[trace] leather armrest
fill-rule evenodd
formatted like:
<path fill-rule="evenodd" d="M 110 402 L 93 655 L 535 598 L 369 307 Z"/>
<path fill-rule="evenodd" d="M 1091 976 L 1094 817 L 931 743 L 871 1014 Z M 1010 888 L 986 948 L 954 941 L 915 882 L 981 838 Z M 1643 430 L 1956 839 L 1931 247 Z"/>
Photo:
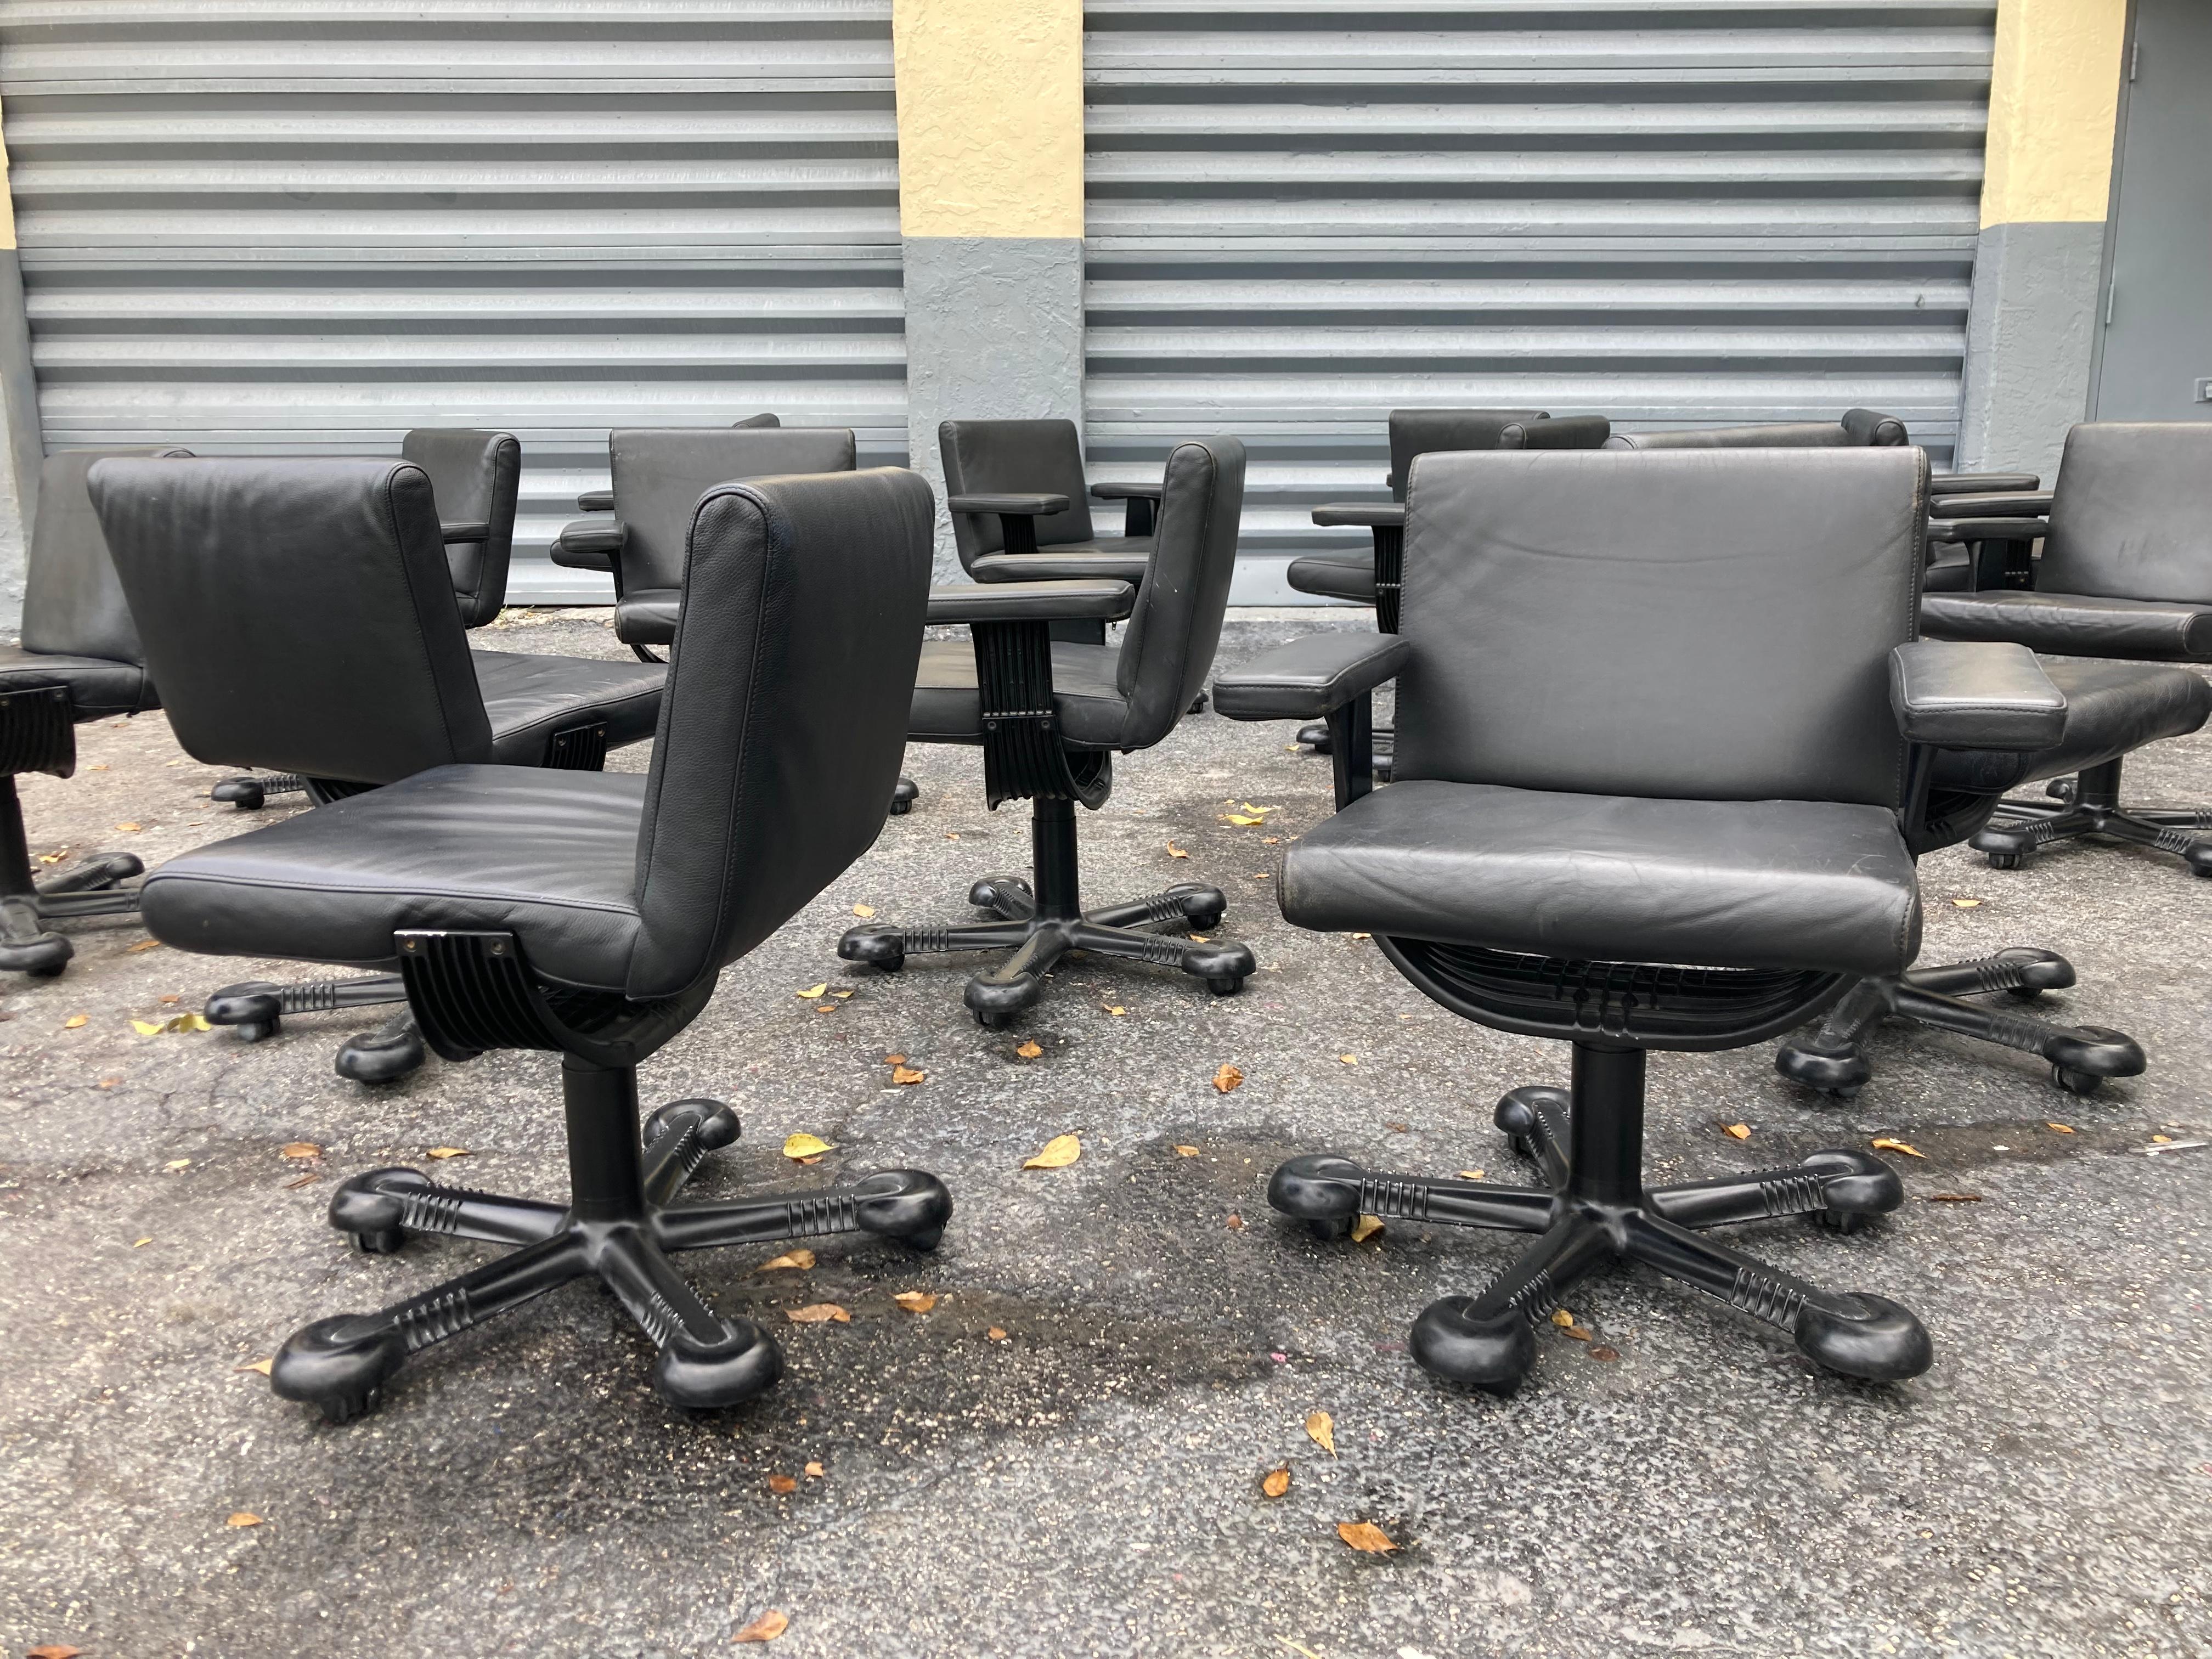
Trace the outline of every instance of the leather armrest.
<path fill-rule="evenodd" d="M 611 489 L 585 491 L 576 497 L 577 510 L 584 512 L 611 512 L 615 506 L 614 492 Z"/>
<path fill-rule="evenodd" d="M 996 514 L 1034 517 L 1045 516 L 1066 511 L 1071 503 L 1065 495 L 1042 493 L 994 493 L 991 494 L 964 494 L 950 497 L 947 503 L 949 511 L 964 514 Z"/>
<path fill-rule="evenodd" d="M 1322 505 L 1312 509 L 1312 522 L 1320 526 L 1356 526 L 1371 527 L 1403 527 L 1407 508 L 1402 502 L 1338 502 Z"/>
<path fill-rule="evenodd" d="M 1897 646 L 1890 656 L 1890 695 L 1900 732 L 1910 742 L 1942 748 L 2031 751 L 2055 747 L 2063 737 L 2068 707 L 2065 696 L 2047 678 L 2033 653 L 2023 646 L 1994 641 L 1966 642 L 1922 640 Z"/>
<path fill-rule="evenodd" d="M 1995 518 L 1936 519 L 1929 520 L 1927 538 L 1932 542 L 1966 543 L 1985 541 L 2032 542 L 2046 537 L 2050 532 L 2048 520 L 2040 518 L 2001 517 Z"/>
<path fill-rule="evenodd" d="M 1346 631 L 1309 635 L 1271 650 L 1241 667 L 1216 678 L 1212 690 L 1215 712 L 1238 720 L 1316 719 L 1323 716 L 1396 676 L 1410 655 L 1410 645 L 1398 635 Z"/>
<path fill-rule="evenodd" d="M 929 592 L 927 622 L 936 624 L 1027 621 L 1119 620 L 1127 617 L 1133 608 L 1136 589 L 1128 582 L 1110 580 L 1047 580 L 933 587 Z"/>
<path fill-rule="evenodd" d="M 1931 503 L 1930 516 L 1947 518 L 1972 517 L 1976 518 L 2047 517 L 2054 502 L 2052 491 L 2014 491 L 2011 492 L 1977 492 L 1947 495 Z"/>
<path fill-rule="evenodd" d="M 448 544 L 483 542 L 489 538 L 490 526 L 488 521 L 473 521 L 441 524 L 442 541 Z"/>
<path fill-rule="evenodd" d="M 1966 494 L 1998 492 L 2013 493 L 2038 490 L 2040 487 L 2039 475 L 2022 472 L 1965 472 L 1934 474 L 1929 482 L 1930 496 L 1943 496 Z"/>
<path fill-rule="evenodd" d="M 1090 495 L 1102 500 L 1139 500 L 1160 501 L 1164 495 L 1164 483 L 1127 483 L 1109 481 L 1092 483 L 1090 487 Z"/>
<path fill-rule="evenodd" d="M 1928 594 L 1922 599 L 1921 632 L 1943 641 L 2008 641 L 2048 654 L 2163 661 L 2212 662 L 2212 605 L 2031 591 L 2003 590 Z"/>
<path fill-rule="evenodd" d="M 564 567 L 612 574 L 617 559 L 626 543 L 626 527 L 618 522 L 611 525 L 590 522 L 575 522 L 565 526 L 550 544 L 550 554 L 553 562 Z"/>
<path fill-rule="evenodd" d="M 978 581 L 994 583 L 1070 580 L 1140 581 L 1148 570 L 1150 555 L 1134 552 L 1078 551 L 1047 548 L 1033 553 L 1000 553 L 978 556 L 969 570 Z"/>

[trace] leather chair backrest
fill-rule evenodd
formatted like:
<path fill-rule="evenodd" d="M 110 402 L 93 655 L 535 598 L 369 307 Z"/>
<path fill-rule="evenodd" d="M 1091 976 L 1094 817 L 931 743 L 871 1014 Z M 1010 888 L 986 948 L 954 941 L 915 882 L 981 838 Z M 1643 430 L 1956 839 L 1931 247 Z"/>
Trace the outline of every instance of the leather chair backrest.
<path fill-rule="evenodd" d="M 770 429 L 780 428 L 781 423 L 779 416 L 773 413 L 763 412 L 742 418 L 732 423 L 732 429 Z"/>
<path fill-rule="evenodd" d="M 504 605 L 516 513 L 521 453 L 519 441 L 508 433 L 422 428 L 408 432 L 402 441 L 401 458 L 422 468 L 431 480 L 441 520 L 448 523 L 485 522 L 490 526 L 488 541 L 447 544 L 446 553 L 465 628 L 476 628 L 493 621 Z"/>
<path fill-rule="evenodd" d="M 1168 459 L 1153 550 L 1118 652 L 1117 687 L 1130 705 L 1121 747 L 1137 750 L 1157 743 L 1174 727 L 1200 691 L 1212 665 L 1234 572 L 1246 471 L 1246 453 L 1239 439 L 1224 435 L 1179 442 Z"/>
<path fill-rule="evenodd" d="M 1888 702 L 1888 653 L 1916 634 L 1928 474 L 1923 450 L 1856 448 L 1813 452 L 1435 454 L 1417 462 L 1408 505 L 1401 623 L 1412 659 L 1397 681 L 1395 775 L 1601 795 L 1730 800 L 1778 799 L 1900 805 L 1905 750 Z"/>
<path fill-rule="evenodd" d="M 1572 416 L 1509 425 L 1501 431 L 1496 447 L 1507 450 L 1521 449 L 1589 450 L 1604 447 L 1612 430 L 1608 418 L 1598 416 Z"/>
<path fill-rule="evenodd" d="M 643 924 L 626 985 L 633 998 L 674 995 L 757 945 L 839 876 L 881 833 L 903 754 L 933 562 L 934 504 L 927 482 L 903 468 L 715 484 L 696 507 L 682 581 L 685 595 L 653 751 L 636 865 L 636 896 Z"/>
<path fill-rule="evenodd" d="M 445 560 L 438 507 L 428 474 L 407 461 L 242 458 L 167 460 L 103 459 L 90 472 L 90 492 L 177 738 L 190 754 L 207 763 L 256 766 L 374 786 L 440 764 L 489 761 L 492 738 Z"/>
<path fill-rule="evenodd" d="M 1440 451 L 1489 450 L 1498 447 L 1500 434 L 1508 427 L 1548 420 L 1547 411 L 1527 410 L 1449 408 L 1393 410 L 1389 416 L 1390 470 L 1387 481 L 1395 501 L 1406 500 L 1406 482 L 1413 462 L 1420 454 Z"/>
<path fill-rule="evenodd" d="M 1091 541 L 1094 534 L 1079 442 L 1074 422 L 1063 419 L 944 420 L 939 426 L 940 456 L 948 497 L 966 494 L 1018 493 L 1064 495 L 1071 503 L 1066 511 L 1034 520 L 1038 547 Z M 1004 550 L 1003 528 L 998 514 L 951 514 L 957 552 L 964 570 L 980 556 Z"/>
<path fill-rule="evenodd" d="M 2054 489 L 2050 526 L 2035 580 L 2043 591 L 2195 604 L 2212 604 L 2212 422 L 2095 422 L 2074 425 L 2068 435 Z"/>
<path fill-rule="evenodd" d="M 1785 422 L 1657 432 L 1614 433 L 1604 447 L 1613 449 L 1712 449 L 1900 447 L 1911 443 L 1904 422 L 1874 411 L 1854 409 L 1836 422 Z"/>
<path fill-rule="evenodd" d="M 637 428 L 611 431 L 609 443 L 616 516 L 627 531 L 621 558 L 624 592 L 677 588 L 682 582 L 686 543 L 695 510 L 704 492 L 723 482 L 793 474 L 850 471 L 855 465 L 855 437 L 849 428 Z"/>
<path fill-rule="evenodd" d="M 68 451 L 46 457 L 40 465 L 37 508 L 27 556 L 20 636 L 27 651 L 102 659 L 144 666 L 143 649 L 88 490 L 87 476 L 94 463 L 106 458 L 189 457 L 191 452 L 175 447 Z"/>

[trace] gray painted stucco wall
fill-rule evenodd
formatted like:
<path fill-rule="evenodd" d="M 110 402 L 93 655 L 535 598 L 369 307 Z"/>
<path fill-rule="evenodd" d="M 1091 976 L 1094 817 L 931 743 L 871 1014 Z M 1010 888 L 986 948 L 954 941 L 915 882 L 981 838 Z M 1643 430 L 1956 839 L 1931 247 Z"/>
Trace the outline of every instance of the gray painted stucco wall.
<path fill-rule="evenodd" d="M 1082 243 L 1075 238 L 908 237 L 903 242 L 909 458 L 938 493 L 937 580 L 963 581 L 945 512 L 938 427 L 946 418 L 1067 418 L 1081 428 L 1083 362 Z"/>
<path fill-rule="evenodd" d="M 2011 223 L 1987 228 L 1980 234 L 1970 305 L 1958 462 L 1960 468 L 2036 471 L 2049 483 L 2055 475 L 2068 428 L 2086 417 L 2099 309 L 2105 226 L 2101 222 Z"/>
<path fill-rule="evenodd" d="M 28 523 L 34 510 L 38 471 L 44 451 L 30 351 L 18 252 L 11 248 L 0 251 L 0 636 L 13 638 L 20 624 Z"/>

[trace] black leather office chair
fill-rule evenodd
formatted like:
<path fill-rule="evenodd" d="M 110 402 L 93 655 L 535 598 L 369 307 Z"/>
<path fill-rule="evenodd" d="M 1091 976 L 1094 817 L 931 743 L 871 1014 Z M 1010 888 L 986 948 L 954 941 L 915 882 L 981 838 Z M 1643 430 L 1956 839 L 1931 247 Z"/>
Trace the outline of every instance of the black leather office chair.
<path fill-rule="evenodd" d="M 2057 740 L 2066 705 L 2027 653 L 1913 641 L 1924 535 L 1926 458 L 1917 450 L 1890 448 L 1820 453 L 1429 455 L 1416 465 L 1409 496 L 1401 634 L 1297 641 L 1215 683 L 1217 710 L 1240 718 L 1328 718 L 1336 725 L 1340 811 L 1289 848 L 1279 889 L 1285 915 L 1304 927 L 1370 932 L 1389 962 L 1432 1000 L 1483 1025 L 1572 1043 L 1572 1089 L 1516 1088 L 1500 1101 L 1496 1120 L 1544 1177 L 1537 1187 L 1372 1174 L 1346 1157 L 1297 1158 L 1273 1176 L 1274 1206 L 1334 1237 L 1362 1213 L 1534 1232 L 1540 1240 L 1479 1296 L 1438 1300 L 1413 1325 L 1413 1353 L 1437 1376 L 1505 1394 L 1531 1369 L 1534 1333 L 1579 1279 L 1618 1256 L 1650 1265 L 1782 1330 L 1820 1365 L 1867 1379 L 1908 1378 L 1929 1366 L 1933 1347 L 1916 1318 L 1887 1297 L 1825 1291 L 1705 1236 L 1715 1225 L 1804 1213 L 1846 1228 L 1902 1201 L 1898 1175 L 1865 1150 L 1820 1151 L 1784 1168 L 1647 1188 L 1642 1169 L 1646 1051 L 1734 1048 L 1776 1036 L 1832 1005 L 1856 981 L 1908 968 L 1921 930 L 1911 839 L 1936 749 L 2037 750 Z M 1373 687 L 1398 680 L 1398 782 L 1370 791 L 1359 726 Z"/>
<path fill-rule="evenodd" d="M 963 569 L 978 581 L 1079 579 L 1142 580 L 1152 551 L 1162 485 L 1143 483 L 1086 483 L 1079 441 L 1074 423 L 1064 419 L 945 420 L 939 424 L 940 453 L 957 552 Z M 1125 502 L 1124 533 L 1118 537 L 1098 536 L 1089 508 L 1089 497 Z M 1023 568 L 1007 562 L 1041 551 L 1052 555 L 1050 565 Z M 1060 636 L 1094 644 L 1103 635 L 1064 631 Z"/>
<path fill-rule="evenodd" d="M 465 628 L 478 629 L 497 618 L 505 604 L 519 493 L 520 446 L 513 435 L 503 432 L 444 428 L 416 428 L 404 434 L 400 458 L 422 468 L 434 488 L 453 589 Z M 295 773 L 253 774 L 218 781 L 210 792 L 211 799 L 243 810 L 260 810 L 270 795 L 308 792 L 308 781 Z"/>
<path fill-rule="evenodd" d="M 1061 580 L 940 588 L 931 594 L 930 621 L 969 624 L 973 640 L 933 641 L 924 647 L 912 702 L 910 740 L 981 746 L 988 803 L 1032 799 L 1033 876 L 994 876 L 974 884 L 969 902 L 994 914 L 994 921 L 910 927 L 873 922 L 848 931 L 838 945 L 841 957 L 896 971 L 913 953 L 1009 949 L 998 966 L 969 980 L 963 1000 L 985 1027 L 999 1027 L 1040 999 L 1044 975 L 1071 950 L 1182 969 L 1219 994 L 1233 994 L 1257 967 L 1249 945 L 1172 936 L 1211 933 L 1227 905 L 1219 889 L 1188 883 L 1129 902 L 1081 908 L 1073 804 L 1099 808 L 1111 792 L 1113 754 L 1150 748 L 1173 730 L 1204 683 L 1217 647 L 1235 560 L 1245 469 L 1244 448 L 1234 437 L 1181 442 L 1168 458 L 1154 553 L 1142 581 Z M 1127 617 L 1118 647 L 1052 640 L 1054 623 Z"/>
<path fill-rule="evenodd" d="M 752 1322 L 719 1317 L 669 1260 L 676 1251 L 860 1231 L 932 1249 L 952 1208 L 942 1183 L 917 1170 L 890 1170 L 838 1187 L 678 1208 L 682 1183 L 739 1129 L 729 1107 L 712 1100 L 678 1100 L 639 1125 L 636 1067 L 697 1017 L 714 992 L 719 969 L 760 944 L 866 850 L 878 835 L 902 746 L 930 567 L 933 514 L 927 484 L 902 471 L 715 486 L 697 506 L 686 562 L 671 574 L 686 594 L 651 772 L 645 777 L 453 763 L 186 854 L 149 879 L 145 917 L 156 935 L 179 949 L 396 969 L 430 1042 L 455 1062 L 500 1048 L 559 1052 L 572 1184 L 567 1205 L 443 1188 L 412 1169 L 382 1169 L 349 1179 L 332 1198 L 330 1222 L 372 1253 L 398 1249 L 410 1234 L 447 1234 L 514 1248 L 488 1264 L 380 1311 L 317 1321 L 286 1341 L 270 1371 L 274 1391 L 344 1422 L 373 1407 L 404 1358 L 569 1279 L 597 1275 L 658 1349 L 653 1378 L 663 1397 L 684 1407 L 727 1407 L 774 1383 L 782 1364 L 775 1339 Z M 105 519 L 119 542 L 153 545 L 174 515 L 211 526 L 233 522 L 252 481 L 204 471 L 173 483 L 142 463 L 113 463 L 95 479 Z M 411 506 L 410 577 L 434 552 L 422 474 L 395 465 L 371 490 Z M 452 629 L 430 645 L 448 718 L 468 723 L 465 658 Z M 331 477 L 328 500 L 368 505 Z"/>
<path fill-rule="evenodd" d="M 74 953 L 71 942 L 49 924 L 88 916 L 131 913 L 138 908 L 137 890 L 119 885 L 143 871 L 142 860 L 129 853 L 87 857 L 63 874 L 41 883 L 34 878 L 15 776 L 31 770 L 69 778 L 76 767 L 75 724 L 155 709 L 160 702 L 144 667 L 143 652 L 87 493 L 86 475 L 93 462 L 109 455 L 186 457 L 188 450 L 70 451 L 46 458 L 40 467 L 38 506 L 29 544 L 19 646 L 0 646 L 0 969 L 48 977 L 61 974 Z"/>
<path fill-rule="evenodd" d="M 744 423 L 729 428 L 619 428 L 609 433 L 613 522 L 578 521 L 564 528 L 550 550 L 556 564 L 610 574 L 616 589 L 616 633 L 642 661 L 661 662 L 657 649 L 672 644 L 681 603 L 684 539 L 694 507 L 706 490 L 723 482 L 791 474 L 850 471 L 855 465 L 855 439 L 850 429 L 763 428 Z"/>
<path fill-rule="evenodd" d="M 1973 498 L 1946 505 L 1966 514 L 1994 507 L 2021 516 L 1987 518 L 1973 527 L 1973 538 L 2022 553 L 2040 538 L 2041 557 L 2011 561 L 2011 575 L 2027 585 L 1929 594 L 1923 603 L 1923 629 L 1933 637 L 2017 641 L 2041 653 L 2114 662 L 2051 665 L 2052 672 L 2124 674 L 2116 662 L 2212 663 L 2212 423 L 2081 423 L 2069 431 L 2055 487 L 2047 497 Z M 2212 830 L 2212 808 L 2136 808 L 2121 803 L 2122 750 L 2095 761 L 2062 749 L 2040 761 L 2023 781 L 2053 781 L 2048 799 L 2009 799 L 1971 844 L 1998 868 L 2019 868 L 2042 849 L 2063 841 L 2095 836 L 2178 855 L 2197 876 L 2212 876 L 2212 839 L 2189 832 Z M 2180 725 L 2179 711 L 2157 737 L 2197 730 L 2203 717 Z"/>
<path fill-rule="evenodd" d="M 615 507 L 614 489 L 609 488 L 580 492 L 576 498 L 577 510 L 586 513 L 611 513 Z M 774 413 L 763 412 L 742 418 L 731 423 L 732 429 L 769 429 L 781 428 L 781 418 Z"/>
<path fill-rule="evenodd" d="M 653 737 L 665 671 L 647 665 L 471 651 L 454 603 L 437 509 L 427 475 L 413 464 L 385 460 L 237 459 L 133 463 L 116 476 L 93 468 L 91 492 L 178 742 L 198 760 L 224 763 L 255 755 L 305 779 L 319 807 L 447 763 L 598 771 L 608 750 Z M 398 976 L 385 974 L 288 986 L 257 981 L 222 988 L 208 1001 L 205 1018 L 252 1042 L 275 1034 L 285 1016 L 403 1001 Z M 337 1069 L 361 1082 L 387 1082 L 422 1063 L 422 1040 L 405 1015 L 342 1048 Z M 112 504 L 114 476 L 131 477 L 130 511 Z"/>

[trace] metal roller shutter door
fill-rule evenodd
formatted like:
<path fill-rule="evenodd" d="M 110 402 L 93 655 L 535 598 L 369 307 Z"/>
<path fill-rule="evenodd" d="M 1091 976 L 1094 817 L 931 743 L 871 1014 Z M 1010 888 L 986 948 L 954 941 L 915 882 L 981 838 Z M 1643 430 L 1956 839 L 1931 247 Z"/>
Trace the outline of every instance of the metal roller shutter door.
<path fill-rule="evenodd" d="M 1086 13 L 1086 441 L 1101 474 L 1137 477 L 1178 434 L 1231 429 L 1253 449 L 1238 599 L 1301 602 L 1279 582 L 1283 557 L 1362 540 L 1308 522 L 1313 502 L 1379 489 L 1388 409 L 1423 404 L 1533 406 L 1653 427 L 1834 416 L 1853 404 L 1899 414 L 1941 460 L 1954 441 L 1983 157 L 1995 0 L 1389 0 L 1371 10 L 1341 0 L 1091 0 Z"/>
<path fill-rule="evenodd" d="M 0 87 L 46 438 L 49 447 L 173 441 L 207 453 L 392 453 L 410 425 L 483 426 L 516 432 L 526 462 L 512 593 L 518 599 L 597 597 L 604 586 L 543 556 L 579 489 L 604 484 L 609 425 L 709 425 L 770 409 L 789 422 L 854 426 L 866 465 L 904 461 L 906 406 L 889 0 L 16 0 L 0 6 Z"/>

